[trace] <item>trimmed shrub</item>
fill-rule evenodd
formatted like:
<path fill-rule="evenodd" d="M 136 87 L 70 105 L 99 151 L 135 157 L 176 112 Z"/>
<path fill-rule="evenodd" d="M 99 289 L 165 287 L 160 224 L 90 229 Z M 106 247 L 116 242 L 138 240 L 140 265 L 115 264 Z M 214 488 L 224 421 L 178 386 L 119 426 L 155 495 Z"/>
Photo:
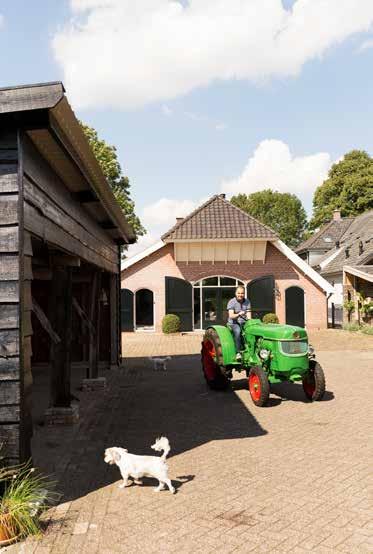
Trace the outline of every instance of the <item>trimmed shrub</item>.
<path fill-rule="evenodd" d="M 176 333 L 180 331 L 180 317 L 174 314 L 168 314 L 163 317 L 162 322 L 162 330 L 164 334 Z"/>
<path fill-rule="evenodd" d="M 354 332 L 359 331 L 360 329 L 360 327 L 358 323 L 356 322 L 352 323 L 349 323 L 343 324 L 342 328 L 347 331 Z"/>
<path fill-rule="evenodd" d="M 279 322 L 278 316 L 274 313 L 267 313 L 269 314 L 265 314 L 262 319 L 263 323 L 267 323 L 266 324 L 270 323 L 274 323 L 278 324 Z"/>
<path fill-rule="evenodd" d="M 368 335 L 373 335 L 373 325 L 365 325 L 361 328 L 361 332 Z"/>

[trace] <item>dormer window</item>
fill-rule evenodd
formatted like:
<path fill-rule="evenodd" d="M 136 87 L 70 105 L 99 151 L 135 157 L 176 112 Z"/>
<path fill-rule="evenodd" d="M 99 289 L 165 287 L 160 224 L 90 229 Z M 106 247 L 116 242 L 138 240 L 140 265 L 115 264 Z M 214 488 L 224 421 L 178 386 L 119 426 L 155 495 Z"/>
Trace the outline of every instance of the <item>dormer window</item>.
<path fill-rule="evenodd" d="M 349 251 L 349 247 L 345 249 L 345 257 L 348 258 L 349 258 L 350 253 Z"/>
<path fill-rule="evenodd" d="M 329 237 L 324 237 L 324 242 L 331 243 L 332 241 L 333 240 Z"/>

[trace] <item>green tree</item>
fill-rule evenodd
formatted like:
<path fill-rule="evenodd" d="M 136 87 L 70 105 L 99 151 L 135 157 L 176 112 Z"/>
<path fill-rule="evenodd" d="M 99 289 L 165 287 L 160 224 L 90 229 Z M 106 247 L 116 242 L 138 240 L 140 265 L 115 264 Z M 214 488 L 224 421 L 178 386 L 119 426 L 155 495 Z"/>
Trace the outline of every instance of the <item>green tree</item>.
<path fill-rule="evenodd" d="M 342 216 L 354 216 L 373 208 L 373 158 L 368 155 L 367 152 L 359 150 L 353 150 L 346 154 L 342 160 L 332 166 L 329 172 L 327 179 L 316 189 L 313 200 L 313 216 L 310 222 L 310 228 L 314 229 L 321 226 L 332 218 L 334 210 L 339 209 Z"/>
<path fill-rule="evenodd" d="M 268 189 L 248 195 L 239 194 L 231 198 L 231 203 L 233 204 L 257 219 L 262 223 L 268 226 L 276 232 L 281 240 L 286 243 L 289 247 L 295 247 L 303 240 L 303 236 L 307 226 L 307 222 L 306 213 L 301 202 L 295 195 L 288 193 L 282 193 Z"/>
<path fill-rule="evenodd" d="M 130 196 L 130 185 L 128 177 L 123 175 L 121 167 L 119 163 L 115 146 L 108 145 L 104 140 L 99 139 L 97 132 L 94 128 L 88 126 L 80 122 L 81 125 L 91 147 L 112 190 L 117 201 L 125 215 L 128 222 L 132 227 L 136 235 L 136 239 L 147 232 L 142 225 L 139 218 L 135 213 L 135 205 Z"/>

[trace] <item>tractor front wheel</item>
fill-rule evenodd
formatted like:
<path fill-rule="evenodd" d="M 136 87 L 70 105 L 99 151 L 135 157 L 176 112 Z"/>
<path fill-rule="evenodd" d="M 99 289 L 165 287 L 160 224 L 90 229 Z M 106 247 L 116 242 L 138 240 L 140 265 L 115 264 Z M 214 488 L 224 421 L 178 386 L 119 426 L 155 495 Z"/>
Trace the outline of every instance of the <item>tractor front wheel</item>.
<path fill-rule="evenodd" d="M 324 395 L 325 391 L 325 379 L 324 372 L 320 364 L 312 360 L 310 363 L 310 367 L 309 371 L 302 381 L 303 387 L 304 392 L 307 398 L 312 401 L 316 401 L 321 400 Z"/>
<path fill-rule="evenodd" d="M 270 391 L 269 383 L 268 378 L 265 371 L 261 367 L 257 366 L 251 368 L 249 373 L 248 380 L 249 389 L 252 400 L 256 406 L 264 406 L 268 402 Z"/>
<path fill-rule="evenodd" d="M 211 389 L 218 390 L 223 390 L 228 387 L 229 381 L 226 376 L 222 373 L 220 365 L 223 365 L 223 359 L 221 343 L 217 332 L 212 328 L 206 330 L 202 343 L 201 357 L 203 374 L 208 385 Z"/>

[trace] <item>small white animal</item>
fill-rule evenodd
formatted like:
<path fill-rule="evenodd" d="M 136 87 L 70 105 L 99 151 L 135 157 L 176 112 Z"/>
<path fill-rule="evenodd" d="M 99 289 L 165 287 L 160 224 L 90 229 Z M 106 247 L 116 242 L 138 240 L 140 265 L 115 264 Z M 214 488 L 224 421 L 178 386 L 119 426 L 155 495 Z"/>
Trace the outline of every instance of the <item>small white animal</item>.
<path fill-rule="evenodd" d="M 153 490 L 157 492 L 163 490 L 166 484 L 170 492 L 174 493 L 175 490 L 168 476 L 168 467 L 166 463 L 166 458 L 170 450 L 170 444 L 166 437 L 156 438 L 156 442 L 150 447 L 157 451 L 163 451 L 162 457 L 152 456 L 141 456 L 128 453 L 127 449 L 116 447 L 106 448 L 104 461 L 109 464 L 116 464 L 119 468 L 124 482 L 118 488 L 123 488 L 127 486 L 129 477 L 133 478 L 135 484 L 143 484 L 140 480 L 143 477 L 151 477 L 156 478 L 159 482 L 159 486 Z"/>
<path fill-rule="evenodd" d="M 171 360 L 171 357 L 169 356 L 165 357 L 149 357 L 149 361 L 153 361 L 155 371 L 159 370 L 163 368 L 164 371 L 166 371 L 167 361 Z"/>

